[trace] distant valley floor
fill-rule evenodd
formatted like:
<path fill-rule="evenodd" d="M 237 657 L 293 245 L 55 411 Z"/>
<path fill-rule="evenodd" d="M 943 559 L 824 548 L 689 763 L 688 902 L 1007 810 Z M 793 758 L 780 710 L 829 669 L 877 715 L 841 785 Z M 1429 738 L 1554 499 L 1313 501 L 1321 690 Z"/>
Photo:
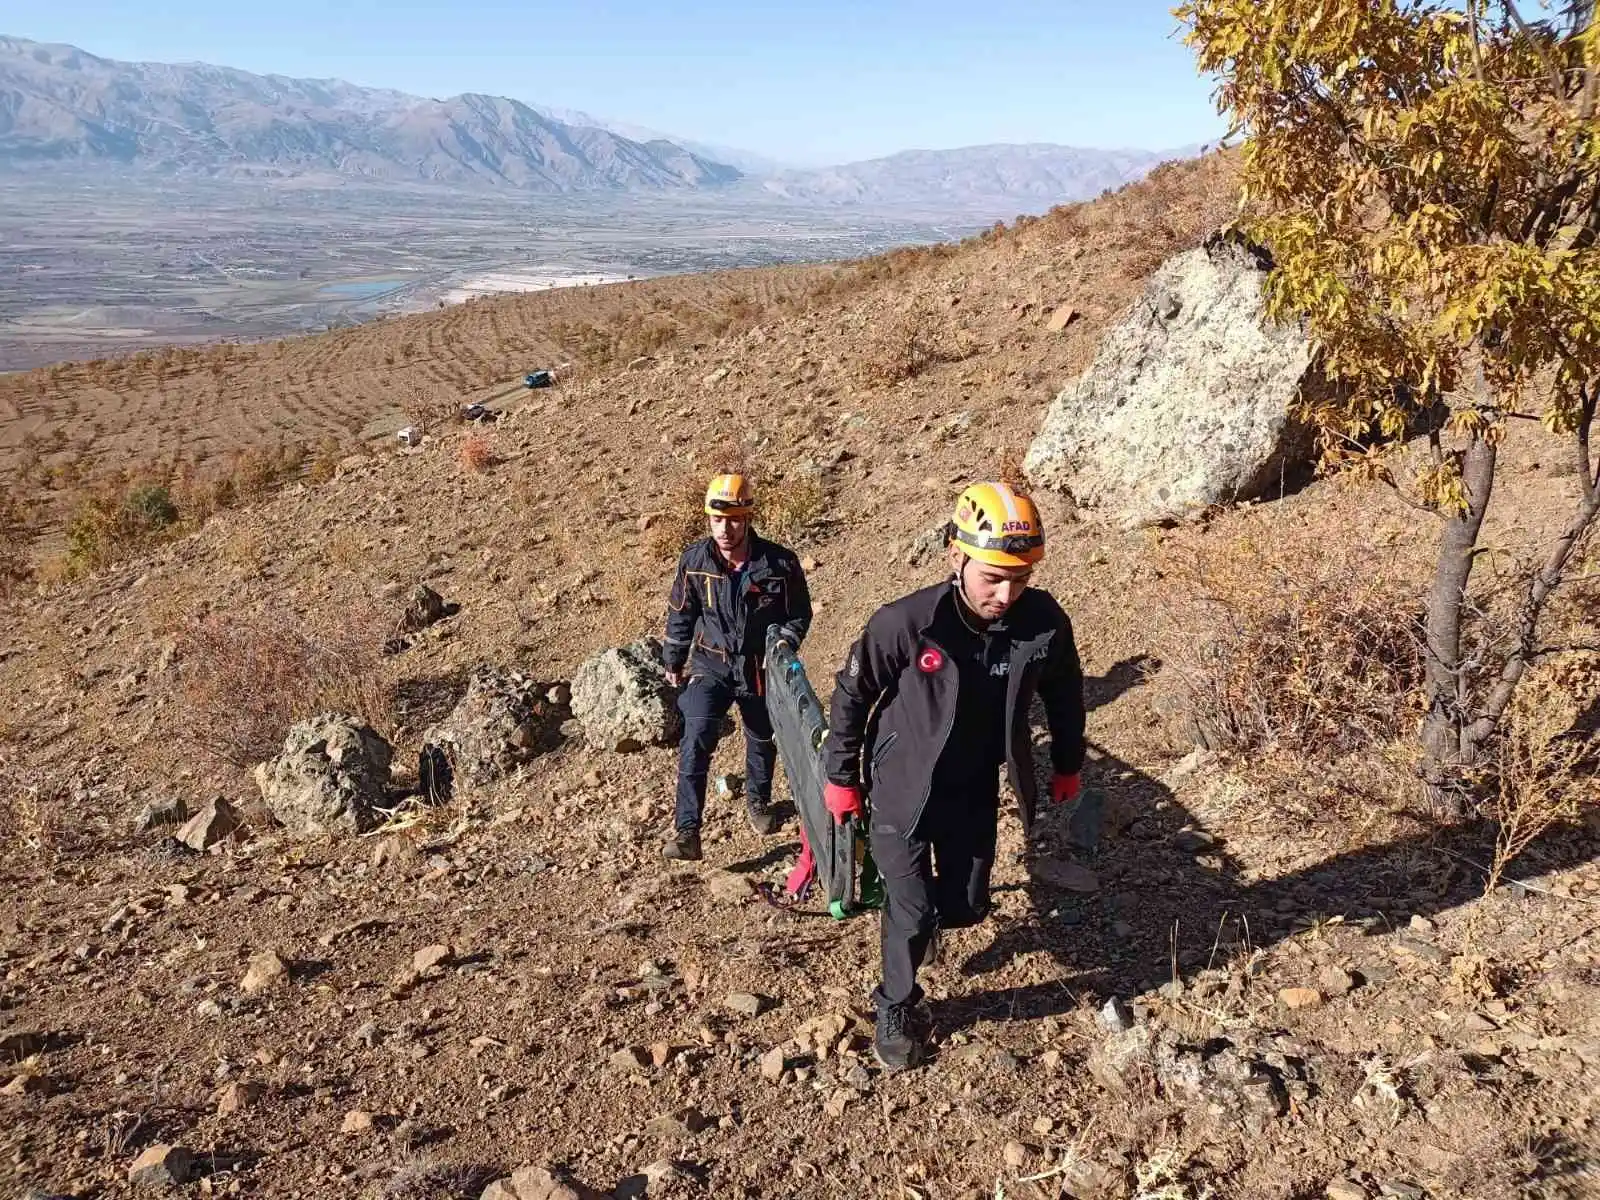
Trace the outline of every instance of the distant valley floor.
<path fill-rule="evenodd" d="M 802 207 L 741 192 L 653 196 L 597 194 L 556 198 L 330 182 L 180 180 L 146 175 L 69 175 L 55 172 L 0 175 L 0 371 L 21 370 L 67 360 L 112 356 L 151 346 L 275 338 L 460 302 L 474 295 L 741 267 L 854 258 L 898 245 L 944 240 L 969 233 L 980 224 Z"/>

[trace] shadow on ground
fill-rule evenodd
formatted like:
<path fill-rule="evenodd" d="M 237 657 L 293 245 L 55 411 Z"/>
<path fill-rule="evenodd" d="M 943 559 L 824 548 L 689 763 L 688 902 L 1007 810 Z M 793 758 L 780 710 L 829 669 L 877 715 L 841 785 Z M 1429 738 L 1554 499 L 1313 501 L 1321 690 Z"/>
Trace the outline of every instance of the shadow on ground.
<path fill-rule="evenodd" d="M 1046 952 L 1065 972 L 1050 983 L 967 992 L 935 1006 L 936 1020 L 946 1030 L 965 1028 L 981 1020 L 1033 1020 L 1070 1011 L 1083 1002 L 1136 995 L 1254 949 L 1263 949 L 1333 916 L 1376 934 L 1402 928 L 1413 915 L 1432 916 L 1482 896 L 1485 873 L 1474 865 L 1490 862 L 1495 834 L 1488 824 L 1458 826 L 1340 854 L 1272 879 L 1251 880 L 1221 841 L 1210 845 L 1168 785 L 1093 747 L 1081 813 L 1044 815 L 1035 824 L 1025 914 L 1007 921 L 989 947 L 960 965 L 961 973 L 980 978 L 1020 957 Z M 1579 865 L 1600 854 L 1600 838 L 1583 829 L 1561 828 L 1540 839 L 1506 871 L 1504 887 Z M 1142 661 L 1128 660 L 1085 686 L 1091 707 L 1107 704 L 1148 677 Z M 1065 859 L 1093 869 L 1099 889 L 1079 895 L 1044 881 L 1045 863 Z M 1421 953 L 1444 954 L 1423 944 Z"/>

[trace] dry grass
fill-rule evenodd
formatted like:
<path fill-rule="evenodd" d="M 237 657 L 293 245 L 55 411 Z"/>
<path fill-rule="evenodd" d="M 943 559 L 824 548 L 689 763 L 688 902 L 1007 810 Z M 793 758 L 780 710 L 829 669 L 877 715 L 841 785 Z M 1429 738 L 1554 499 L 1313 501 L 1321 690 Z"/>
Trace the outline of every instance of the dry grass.
<path fill-rule="evenodd" d="M 31 549 L 33 524 L 31 514 L 20 498 L 10 488 L 0 488 L 0 600 L 7 599 L 20 587 L 31 579 L 34 575 Z"/>
<path fill-rule="evenodd" d="M 490 439 L 485 434 L 472 434 L 463 439 L 459 448 L 459 460 L 465 469 L 474 473 L 482 473 L 487 472 L 502 461 L 496 452 Z"/>
<path fill-rule="evenodd" d="M 1199 600 L 1199 619 L 1185 622 L 1169 657 L 1199 733 L 1211 748 L 1243 754 L 1279 748 L 1305 760 L 1329 761 L 1354 751 L 1380 749 L 1413 733 L 1420 715 L 1423 654 L 1419 614 L 1414 609 L 1416 592 L 1398 572 L 1373 561 L 1370 548 L 1336 547 L 1307 540 L 1260 543 L 1246 539 L 1223 545 L 1204 544 L 1172 581 L 1180 594 Z"/>
<path fill-rule="evenodd" d="M 1484 808 L 1497 827 L 1496 845 L 1486 890 L 1493 891 L 1507 867 L 1541 836 L 1558 826 L 1577 823 L 1588 813 L 1600 812 L 1600 733 L 1600 653 L 1570 651 L 1539 665 L 1520 685 L 1504 721 L 1498 747 L 1494 786 Z"/>
<path fill-rule="evenodd" d="M 6 860 L 10 862 L 31 862 L 40 867 L 48 868 L 56 861 L 61 841 L 61 809 L 64 798 L 59 789 L 46 788 L 23 771 L 20 765 L 11 763 L 4 754 L 0 754 L 0 846 L 4 846 Z"/>
<path fill-rule="evenodd" d="M 347 712 L 383 732 L 391 726 L 391 701 L 385 684 L 378 638 L 389 624 L 378 614 L 347 609 L 332 617 L 303 618 L 274 613 L 230 619 L 215 615 L 190 623 L 179 636 L 178 651 L 180 698 L 190 725 L 192 742 L 219 760 L 238 766 L 250 766 L 277 753 L 292 722 L 326 711 Z"/>
<path fill-rule="evenodd" d="M 761 496 L 757 515 L 759 527 L 763 533 L 784 541 L 792 541 L 802 536 L 826 514 L 829 503 L 829 494 L 821 479 L 812 475 L 801 475 L 777 482 Z"/>
<path fill-rule="evenodd" d="M 950 331 L 947 319 L 926 296 L 919 296 L 909 307 L 891 317 L 870 337 L 859 362 L 857 374 L 863 385 L 871 387 L 892 385 L 915 377 L 935 365 L 958 361 L 969 356 L 975 347 L 961 331 Z"/>

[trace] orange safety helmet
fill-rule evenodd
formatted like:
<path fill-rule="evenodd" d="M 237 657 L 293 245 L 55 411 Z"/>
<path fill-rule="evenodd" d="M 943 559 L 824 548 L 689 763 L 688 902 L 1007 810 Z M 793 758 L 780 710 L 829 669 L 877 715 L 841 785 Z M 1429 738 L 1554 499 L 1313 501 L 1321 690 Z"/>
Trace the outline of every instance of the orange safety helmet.
<path fill-rule="evenodd" d="M 971 485 L 960 494 L 949 530 L 949 540 L 970 557 L 987 564 L 1004 567 L 1024 567 L 1040 562 L 1044 553 L 1044 536 L 1041 518 L 1033 501 L 1002 482 L 984 482 Z"/>
<path fill-rule="evenodd" d="M 755 498 L 753 488 L 745 476 L 731 473 L 715 476 L 708 486 L 704 502 L 704 510 L 707 515 L 735 518 L 749 518 L 755 510 Z"/>

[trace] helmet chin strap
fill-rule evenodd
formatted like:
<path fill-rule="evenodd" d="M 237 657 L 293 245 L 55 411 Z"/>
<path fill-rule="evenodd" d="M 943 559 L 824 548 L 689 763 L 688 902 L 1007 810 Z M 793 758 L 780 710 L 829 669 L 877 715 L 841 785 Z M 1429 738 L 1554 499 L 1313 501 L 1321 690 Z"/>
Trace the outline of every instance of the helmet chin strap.
<path fill-rule="evenodd" d="M 965 589 L 965 567 L 971 561 L 970 556 L 963 553 L 960 563 L 957 567 L 953 579 L 961 602 L 974 617 L 980 616 L 977 608 L 972 602 Z"/>

